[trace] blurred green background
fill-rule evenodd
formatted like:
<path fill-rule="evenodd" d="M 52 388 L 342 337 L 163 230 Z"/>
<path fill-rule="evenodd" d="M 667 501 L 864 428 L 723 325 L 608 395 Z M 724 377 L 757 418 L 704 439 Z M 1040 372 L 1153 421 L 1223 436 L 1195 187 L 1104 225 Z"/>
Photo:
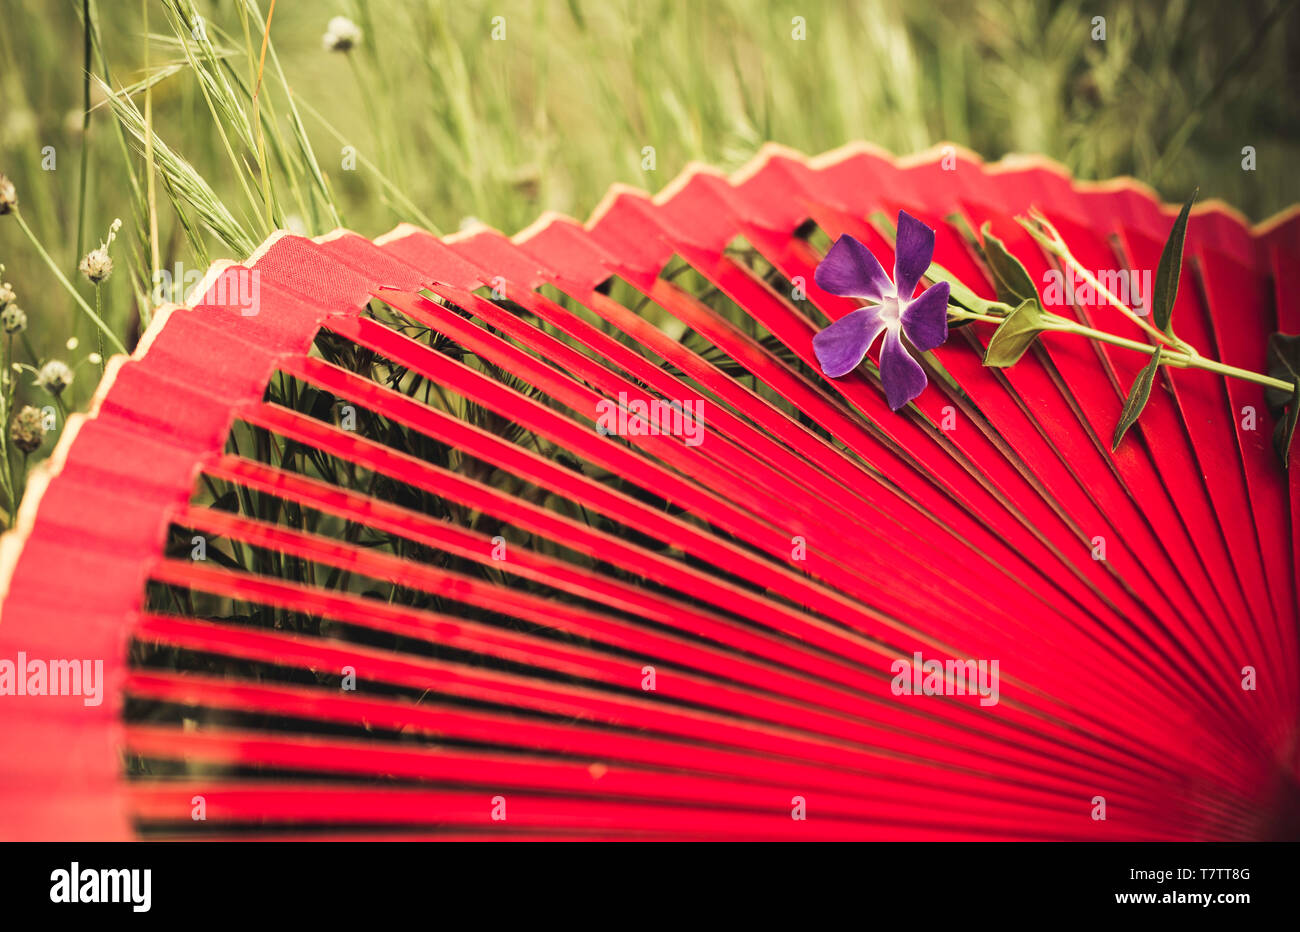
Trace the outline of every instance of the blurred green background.
<path fill-rule="evenodd" d="M 99 243 L 115 216 L 125 225 L 112 250 L 117 269 L 101 291 L 104 317 L 129 348 L 148 316 L 155 248 L 159 268 L 200 274 L 213 257 L 240 258 L 276 226 L 317 234 L 341 223 L 370 237 L 408 220 L 451 233 L 472 217 L 512 233 L 551 208 L 584 219 L 613 181 L 657 191 L 692 158 L 733 169 L 770 139 L 813 154 L 861 138 L 903 155 L 945 140 L 964 144 L 991 160 L 1009 152 L 1046 153 L 1084 179 L 1133 174 L 1177 202 L 1195 185 L 1259 220 L 1300 199 L 1297 78 L 1300 20 L 1293 2 L 1076 3 L 1041 0 L 790 2 L 659 0 L 373 0 L 278 0 L 255 110 L 266 0 L 0 0 L 0 168 L 17 186 L 23 214 L 56 262 L 93 307 L 93 288 L 75 271 L 79 257 Z M 0 260 L 29 318 L 28 340 L 6 362 L 80 361 L 98 345 L 95 330 L 9 217 L 0 217 Z M 82 133 L 86 8 L 96 31 L 90 69 L 115 89 L 137 85 L 114 106 L 96 85 L 88 132 Z M 149 208 L 142 134 L 146 79 L 151 80 L 152 127 L 158 141 L 155 206 Z M 351 52 L 326 51 L 321 37 L 335 14 L 355 20 L 363 38 Z M 99 371 L 82 361 L 65 401 L 84 408 Z M 24 374 L 16 401 L 49 402 Z M 1242 170 L 1242 147 L 1256 148 L 1257 170 Z M 41 169 L 46 146 L 54 146 L 55 170 Z M 655 147 L 655 170 L 642 169 L 646 146 Z M 345 170 L 346 145 L 355 148 L 356 170 Z M 1105 19 L 1105 41 L 1094 40 L 1099 15 Z"/>

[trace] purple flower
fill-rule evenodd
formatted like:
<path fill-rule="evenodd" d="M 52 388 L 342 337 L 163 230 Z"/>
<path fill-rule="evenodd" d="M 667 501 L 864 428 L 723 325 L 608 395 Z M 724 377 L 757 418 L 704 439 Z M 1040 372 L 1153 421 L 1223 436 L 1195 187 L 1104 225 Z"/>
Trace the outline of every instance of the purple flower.
<path fill-rule="evenodd" d="M 930 264 L 934 247 L 935 231 L 902 210 L 898 216 L 894 278 L 892 283 L 875 256 L 853 236 L 842 235 L 815 270 L 816 285 L 832 294 L 874 301 L 874 305 L 854 310 L 813 337 L 813 348 L 824 374 L 835 379 L 855 370 L 881 332 L 885 334 L 880 355 L 880 374 L 889 407 L 896 411 L 919 395 L 928 383 L 924 371 L 901 343 L 902 333 L 918 351 L 929 351 L 946 341 L 948 330 L 947 313 L 949 283 L 938 282 L 913 299 L 913 291 Z"/>

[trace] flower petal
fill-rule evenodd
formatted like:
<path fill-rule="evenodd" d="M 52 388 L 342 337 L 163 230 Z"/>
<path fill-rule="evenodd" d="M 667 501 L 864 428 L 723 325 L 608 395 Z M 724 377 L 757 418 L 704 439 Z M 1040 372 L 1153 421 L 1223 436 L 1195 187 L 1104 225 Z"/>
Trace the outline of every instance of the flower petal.
<path fill-rule="evenodd" d="M 940 345 L 947 339 L 948 331 L 947 309 L 950 290 L 949 282 L 939 282 L 927 289 L 918 297 L 904 307 L 900 314 L 903 330 L 909 340 L 918 351 L 928 351 Z"/>
<path fill-rule="evenodd" d="M 823 372 L 828 377 L 836 378 L 851 372 L 862 360 L 870 346 L 885 327 L 885 323 L 881 320 L 878 308 L 872 307 L 853 311 L 824 329 L 813 337 L 813 348 Z"/>
<path fill-rule="evenodd" d="M 931 263 L 934 249 L 935 231 L 916 218 L 900 210 L 898 217 L 895 251 L 896 255 L 894 282 L 898 297 L 905 301 L 911 298 L 917 284 Z"/>
<path fill-rule="evenodd" d="M 878 301 L 893 294 L 893 287 L 879 262 L 866 246 L 850 235 L 845 234 L 839 238 L 816 268 L 814 278 L 819 287 L 832 294 L 865 298 Z"/>
<path fill-rule="evenodd" d="M 896 411 L 918 396 L 926 387 L 927 379 L 921 366 L 912 358 L 903 345 L 897 328 L 890 328 L 885 335 L 880 355 L 880 374 L 889 407 Z"/>

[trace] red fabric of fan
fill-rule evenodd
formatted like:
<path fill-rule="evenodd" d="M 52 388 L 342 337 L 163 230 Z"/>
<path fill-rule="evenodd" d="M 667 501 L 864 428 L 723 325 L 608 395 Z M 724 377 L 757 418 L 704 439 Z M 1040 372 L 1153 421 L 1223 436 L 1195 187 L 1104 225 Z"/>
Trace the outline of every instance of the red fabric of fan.
<path fill-rule="evenodd" d="M 904 209 L 937 230 L 935 260 L 982 296 L 994 296 L 986 271 L 961 232 L 987 223 L 1039 282 L 1054 266 L 1013 217 L 1037 206 L 1090 268 L 1155 269 L 1174 214 L 1135 183 L 1079 184 L 1040 160 L 984 164 L 951 150 L 900 161 L 861 145 L 811 159 L 773 147 L 733 178 L 695 168 L 656 197 L 616 189 L 588 224 L 551 216 L 511 239 L 487 229 L 442 239 L 405 225 L 373 242 L 343 230 L 317 239 L 274 236 L 246 264 L 215 267 L 192 306 L 163 308 L 132 357 L 113 359 L 88 415 L 71 419 L 6 541 L 0 660 L 38 663 L 50 694 L 103 661 L 99 695 L 0 695 L 0 838 L 19 839 L 166 837 L 1253 840 L 1294 834 L 1299 769 L 1296 522 L 1300 485 L 1276 460 L 1262 387 L 1190 369 L 1162 369 L 1145 414 L 1115 454 L 1108 442 L 1144 355 L 1052 333 L 1012 368 L 981 365 L 991 327 L 961 327 L 927 361 L 931 387 L 895 415 L 872 374 L 822 379 L 810 338 L 855 305 L 818 289 L 812 277 L 826 242 L 852 233 L 890 267 L 893 246 L 881 218 Z M 1175 318 L 1182 338 L 1223 362 L 1263 372 L 1268 334 L 1300 332 L 1300 222 L 1294 216 L 1254 229 L 1212 204 L 1192 214 Z M 928 662 L 994 674 L 997 693 L 899 691 L 897 668 Z M 597 429 L 601 411 L 663 414 L 667 432 Z M 1099 303 L 1064 311 L 1140 341 L 1142 333 Z"/>

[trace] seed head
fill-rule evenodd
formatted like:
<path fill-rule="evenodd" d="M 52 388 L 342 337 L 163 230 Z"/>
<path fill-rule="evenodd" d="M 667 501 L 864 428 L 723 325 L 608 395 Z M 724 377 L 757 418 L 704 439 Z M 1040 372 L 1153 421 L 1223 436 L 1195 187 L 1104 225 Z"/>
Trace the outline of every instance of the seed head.
<path fill-rule="evenodd" d="M 18 204 L 18 199 L 15 186 L 7 176 L 0 174 L 0 215 L 8 214 L 14 210 Z"/>
<path fill-rule="evenodd" d="M 347 52 L 360 43 L 363 37 L 362 30 L 352 21 L 346 17 L 340 16 L 335 16 L 328 23 L 327 30 L 322 39 L 322 46 L 327 51 Z"/>
<path fill-rule="evenodd" d="M 108 250 L 121 226 L 121 219 L 115 219 L 109 230 L 107 238 L 101 245 L 84 256 L 79 265 L 79 269 L 88 279 L 92 284 L 98 284 L 106 280 L 111 274 L 113 270 L 113 263 Z"/>
<path fill-rule="evenodd" d="M 30 405 L 26 405 L 15 415 L 10 428 L 10 438 L 18 448 L 25 454 L 29 454 L 37 450 L 42 445 L 46 432 L 41 411 Z"/>
<path fill-rule="evenodd" d="M 50 360 L 38 372 L 34 384 L 45 389 L 56 396 L 61 394 L 73 381 L 73 372 L 64 362 L 57 360 Z"/>
<path fill-rule="evenodd" d="M 10 283 L 5 282 L 0 284 L 0 308 L 5 308 L 16 302 L 16 295 Z M 0 266 L 1 273 L 4 266 Z"/>
<path fill-rule="evenodd" d="M 80 262 L 79 269 L 88 279 L 91 283 L 98 284 L 104 281 L 111 275 L 113 268 L 113 262 L 106 249 L 101 247 L 90 251 Z"/>
<path fill-rule="evenodd" d="M 19 333 L 26 329 L 27 323 L 27 316 L 24 311 L 15 304 L 9 304 L 0 314 L 0 322 L 6 334 L 14 334 Z"/>

